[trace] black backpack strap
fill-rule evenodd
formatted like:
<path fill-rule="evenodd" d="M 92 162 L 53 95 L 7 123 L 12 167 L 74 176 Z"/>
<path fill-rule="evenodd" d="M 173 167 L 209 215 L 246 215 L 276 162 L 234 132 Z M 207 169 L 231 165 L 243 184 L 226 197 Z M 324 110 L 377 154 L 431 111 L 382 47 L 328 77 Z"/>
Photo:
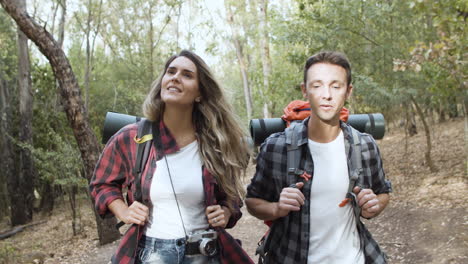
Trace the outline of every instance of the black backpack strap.
<path fill-rule="evenodd" d="M 301 175 L 305 172 L 299 169 L 299 167 L 302 155 L 302 151 L 298 144 L 298 136 L 301 132 L 301 128 L 300 123 L 291 123 L 291 126 L 285 130 L 287 150 L 287 170 L 288 176 L 297 176 Z M 296 177 L 288 177 L 288 179 L 292 179 L 296 180 Z M 290 184 L 294 182 L 289 182 Z"/>
<path fill-rule="evenodd" d="M 137 152 L 134 169 L 133 170 L 135 177 L 134 183 L 135 185 L 135 192 L 134 197 L 137 202 L 142 202 L 141 175 L 144 169 L 148 159 L 153 137 L 151 129 L 152 127 L 152 122 L 146 119 L 142 119 L 138 124 L 138 131 L 137 135 L 134 140 L 137 144 Z"/>
<path fill-rule="evenodd" d="M 143 171 L 148 160 L 152 142 L 153 137 L 151 129 L 152 127 L 152 122 L 146 119 L 142 119 L 142 120 L 138 122 L 138 130 L 137 134 L 133 140 L 137 145 L 136 157 L 134 167 L 132 171 L 135 175 L 134 181 L 135 187 L 134 200 L 143 203 L 142 194 L 141 179 L 141 175 Z M 118 229 L 125 224 L 121 220 L 116 226 L 117 230 Z"/>
<path fill-rule="evenodd" d="M 361 145 L 361 136 L 358 131 L 351 127 L 351 133 L 353 140 L 353 146 L 351 154 L 351 161 L 353 165 L 354 170 L 352 171 L 349 179 L 349 183 L 347 197 L 348 198 L 352 199 L 353 206 L 356 219 L 356 221 L 360 221 L 361 208 L 357 204 L 357 196 L 352 192 L 363 171 L 362 162 L 362 158 L 361 154 L 362 150 Z"/>

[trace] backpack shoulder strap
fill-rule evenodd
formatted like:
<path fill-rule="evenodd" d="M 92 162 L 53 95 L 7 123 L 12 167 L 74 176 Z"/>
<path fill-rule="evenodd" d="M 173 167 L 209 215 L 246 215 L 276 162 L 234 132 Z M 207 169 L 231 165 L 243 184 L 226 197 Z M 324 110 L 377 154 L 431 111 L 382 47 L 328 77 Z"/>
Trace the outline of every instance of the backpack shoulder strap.
<path fill-rule="evenodd" d="M 137 145 L 137 151 L 136 155 L 135 164 L 133 171 L 135 175 L 135 181 L 134 179 L 135 187 L 135 200 L 141 202 L 142 202 L 141 181 L 141 175 L 143 171 L 148 159 L 153 137 L 151 129 L 152 127 L 152 122 L 146 119 L 142 119 L 138 124 L 138 130 L 137 135 L 134 139 Z"/>
<path fill-rule="evenodd" d="M 351 127 L 351 133 L 353 141 L 353 150 L 351 154 L 351 161 L 354 166 L 354 170 L 350 176 L 350 181 L 349 183 L 348 192 L 352 192 L 352 190 L 356 184 L 358 180 L 359 176 L 362 172 L 363 171 L 362 164 L 362 157 L 361 140 L 361 136 L 359 132 L 355 129 Z"/>
<path fill-rule="evenodd" d="M 362 157 L 361 138 L 361 134 L 355 129 L 351 127 L 351 133 L 353 141 L 352 144 L 351 161 L 353 165 L 354 169 L 350 173 L 349 181 L 348 192 L 346 197 L 352 201 L 354 214 L 356 219 L 356 221 L 360 222 L 361 209 L 357 203 L 357 198 L 353 191 L 354 187 L 355 187 L 358 180 L 363 171 L 362 164 Z"/>
<path fill-rule="evenodd" d="M 298 145 L 298 137 L 300 130 L 300 123 L 291 123 L 291 126 L 285 130 L 286 139 L 287 153 L 287 172 L 288 176 L 293 176 L 302 175 L 303 171 L 299 169 L 302 153 L 301 149 Z"/>

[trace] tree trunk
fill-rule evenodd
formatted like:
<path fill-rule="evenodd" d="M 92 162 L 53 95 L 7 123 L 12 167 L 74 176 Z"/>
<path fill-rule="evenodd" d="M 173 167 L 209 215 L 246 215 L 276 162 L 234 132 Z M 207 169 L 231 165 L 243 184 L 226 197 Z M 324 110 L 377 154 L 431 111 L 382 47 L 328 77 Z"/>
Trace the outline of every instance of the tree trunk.
<path fill-rule="evenodd" d="M 410 97 L 423 124 L 426 136 L 426 141 L 427 147 L 425 155 L 426 163 L 427 163 L 429 167 L 431 172 L 437 172 L 437 169 L 433 162 L 431 158 L 431 152 L 432 146 L 431 139 L 430 130 L 423 113 L 413 96 Z"/>
<path fill-rule="evenodd" d="M 12 192 L 10 192 L 11 216 L 11 222 L 12 226 L 25 224 L 32 221 L 33 212 L 34 192 L 35 172 L 32 153 L 29 148 L 21 147 L 19 150 L 19 171 L 18 175 L 8 175 L 13 178 L 9 181 L 13 184 L 9 187 Z M 30 72 L 30 63 L 28 45 L 28 39 L 18 27 L 18 58 L 19 62 L 18 66 L 19 96 L 20 125 L 19 136 L 20 142 L 25 144 L 32 145 L 32 107 L 33 103 L 32 92 L 32 82 Z M 25 0 L 19 0 L 17 1 L 19 10 L 26 10 L 26 4 Z"/>
<path fill-rule="evenodd" d="M 150 72 L 150 80 L 149 78 L 150 83 L 154 81 L 154 71 L 155 73 L 154 64 L 154 46 L 155 44 L 154 33 L 153 16 L 153 14 L 154 16 L 152 3 L 150 2 L 149 4 L 148 13 L 149 29 L 148 35 L 149 39 L 149 57 L 150 55 L 148 69 Z"/>
<path fill-rule="evenodd" d="M 89 98 L 91 67 L 91 54 L 90 37 L 91 29 L 92 9 L 91 2 L 92 1 L 88 0 L 88 14 L 86 26 L 86 57 L 85 74 L 85 78 L 84 82 L 85 88 L 85 104 L 86 116 L 88 117 Z"/>
<path fill-rule="evenodd" d="M 408 134 L 409 130 L 407 129 L 410 121 L 410 116 L 408 107 L 404 107 L 405 111 L 405 116 L 406 118 L 404 127 L 405 137 L 404 155 L 405 160 L 406 159 L 408 152 Z"/>
<path fill-rule="evenodd" d="M 406 120 L 407 120 L 406 124 L 405 129 L 408 133 L 410 137 L 411 137 L 417 134 L 418 133 L 416 124 L 415 119 L 415 114 L 413 108 L 412 109 L 411 105 L 409 111 L 407 111 Z"/>
<path fill-rule="evenodd" d="M 225 7 L 227 15 L 227 21 L 231 28 L 233 34 L 232 39 L 236 52 L 236 56 L 238 60 L 243 83 L 244 98 L 246 106 L 247 118 L 250 120 L 252 117 L 253 109 L 253 105 L 251 91 L 248 78 L 248 74 L 246 61 L 243 52 L 242 43 L 241 43 L 237 26 L 234 21 L 234 17 L 233 13 L 231 9 L 232 8 L 231 3 L 225 2 Z"/>
<path fill-rule="evenodd" d="M 268 0 L 259 0 L 260 10 L 260 24 L 261 32 L 260 37 L 261 35 L 261 52 L 263 71 L 263 81 L 264 107 L 263 108 L 264 118 L 271 118 L 271 103 L 268 97 L 269 94 L 271 94 L 270 87 L 270 81 L 271 67 L 272 69 L 271 63 L 269 43 L 268 26 L 268 15 L 267 17 L 268 9 Z"/>
<path fill-rule="evenodd" d="M 75 236 L 82 232 L 81 219 L 81 215 L 79 206 L 76 200 L 76 196 L 78 189 L 77 185 L 72 185 L 69 189 L 68 191 L 69 199 L 70 206 L 72 214 L 72 225 L 73 235 Z"/>
<path fill-rule="evenodd" d="M 12 117 L 11 119 L 10 101 L 7 83 L 3 78 L 0 71 L 0 161 L 1 159 L 0 166 L 0 220 L 4 217 L 8 215 L 9 196 L 7 186 L 7 180 L 9 177 L 9 175 L 15 175 L 15 171 L 13 146 L 11 140 L 9 136 L 11 133 L 11 125 Z"/>
<path fill-rule="evenodd" d="M 244 57 L 242 50 L 242 48 L 238 39 L 235 39 L 236 52 L 239 62 L 240 69 L 242 77 L 244 96 L 245 99 L 247 116 L 247 117 L 249 121 L 252 117 L 253 111 L 253 103 L 251 91 L 249 83 L 247 66 L 246 65 Z"/>
<path fill-rule="evenodd" d="M 446 113 L 444 105 L 441 102 L 439 105 L 439 114 L 438 112 L 439 118 L 439 123 L 442 123 L 446 121 L 446 116 L 445 118 Z"/>
<path fill-rule="evenodd" d="M 452 119 L 459 117 L 458 109 L 457 104 L 457 100 L 456 96 L 450 96 L 448 99 L 448 110 L 449 118 Z"/>
<path fill-rule="evenodd" d="M 67 7 L 66 2 L 66 0 L 60 0 L 59 3 L 61 7 L 62 11 L 59 23 L 58 43 L 58 44 L 61 48 L 63 47 L 64 37 L 65 28 L 66 12 Z"/>
<path fill-rule="evenodd" d="M 64 34 L 65 25 L 66 13 L 66 0 L 62 0 L 62 1 L 59 0 L 57 5 L 61 7 L 61 14 L 59 22 L 59 26 L 58 39 L 57 41 L 60 48 L 63 48 Z M 54 103 L 54 110 L 59 111 L 60 107 L 60 99 L 59 101 L 60 95 L 59 93 L 60 89 L 60 85 L 57 79 L 55 81 L 56 85 L 56 89 L 57 93 L 55 94 Z M 55 18 L 53 21 L 55 22 Z M 52 35 L 53 33 L 53 29 L 52 31 Z M 58 122 L 54 122 L 52 123 L 56 123 Z"/>
<path fill-rule="evenodd" d="M 61 102 L 79 147 L 85 170 L 85 174 L 88 180 L 92 177 L 95 165 L 99 157 L 100 151 L 100 146 L 95 135 L 91 129 L 88 120 L 84 114 L 86 112 L 81 98 L 79 86 L 66 55 L 51 35 L 45 28 L 41 26 L 29 16 L 26 12 L 19 9 L 14 0 L 0 0 L 1 4 L 8 14 L 15 20 L 19 27 L 38 47 L 42 54 L 46 56 L 50 63 L 56 78 L 59 82 L 60 86 Z M 115 218 L 102 219 L 96 216 L 99 237 L 101 244 L 112 242 L 120 237 L 120 233 L 114 228 L 116 222 Z"/>
<path fill-rule="evenodd" d="M 40 211 L 46 213 L 47 215 L 51 215 L 54 207 L 55 201 L 55 189 L 49 181 L 43 181 L 40 194 L 41 198 L 39 207 Z"/>

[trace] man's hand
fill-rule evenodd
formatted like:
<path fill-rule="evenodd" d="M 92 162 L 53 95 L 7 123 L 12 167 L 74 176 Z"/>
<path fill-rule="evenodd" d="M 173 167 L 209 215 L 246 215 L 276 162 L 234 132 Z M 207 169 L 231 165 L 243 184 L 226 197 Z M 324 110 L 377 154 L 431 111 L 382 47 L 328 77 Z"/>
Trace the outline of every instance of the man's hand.
<path fill-rule="evenodd" d="M 361 216 L 365 218 L 372 218 L 378 215 L 385 208 L 388 203 L 389 199 L 389 194 L 385 193 L 377 195 L 374 193 L 372 189 L 361 189 L 360 187 L 356 187 L 352 190 L 356 195 L 358 204 L 361 208 Z"/>
<path fill-rule="evenodd" d="M 288 215 L 290 211 L 299 211 L 301 207 L 305 202 L 305 198 L 303 194 L 300 190 L 304 184 L 303 182 L 299 182 L 295 184 L 297 188 L 289 187 L 283 188 L 278 202 L 277 207 L 275 214 L 277 218 L 282 217 Z"/>
<path fill-rule="evenodd" d="M 258 198 L 247 198 L 245 201 L 249 213 L 261 220 L 273 221 L 279 218 L 288 215 L 292 211 L 299 211 L 304 203 L 305 199 L 304 195 L 300 190 L 304 184 L 303 182 L 299 182 L 295 184 L 295 188 L 293 187 L 287 187 L 282 189 L 278 202 L 271 202 Z"/>

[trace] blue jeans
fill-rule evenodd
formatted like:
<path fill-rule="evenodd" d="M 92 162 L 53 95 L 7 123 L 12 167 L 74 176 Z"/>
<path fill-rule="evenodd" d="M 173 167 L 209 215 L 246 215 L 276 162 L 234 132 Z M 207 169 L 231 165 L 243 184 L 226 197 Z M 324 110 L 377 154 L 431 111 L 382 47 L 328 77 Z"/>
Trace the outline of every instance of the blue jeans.
<path fill-rule="evenodd" d="M 136 264 L 206 264 L 218 264 L 220 263 L 218 255 L 211 257 L 200 255 L 185 255 L 185 238 L 175 239 L 161 239 L 150 237 L 143 235 L 138 244 L 136 259 Z"/>

